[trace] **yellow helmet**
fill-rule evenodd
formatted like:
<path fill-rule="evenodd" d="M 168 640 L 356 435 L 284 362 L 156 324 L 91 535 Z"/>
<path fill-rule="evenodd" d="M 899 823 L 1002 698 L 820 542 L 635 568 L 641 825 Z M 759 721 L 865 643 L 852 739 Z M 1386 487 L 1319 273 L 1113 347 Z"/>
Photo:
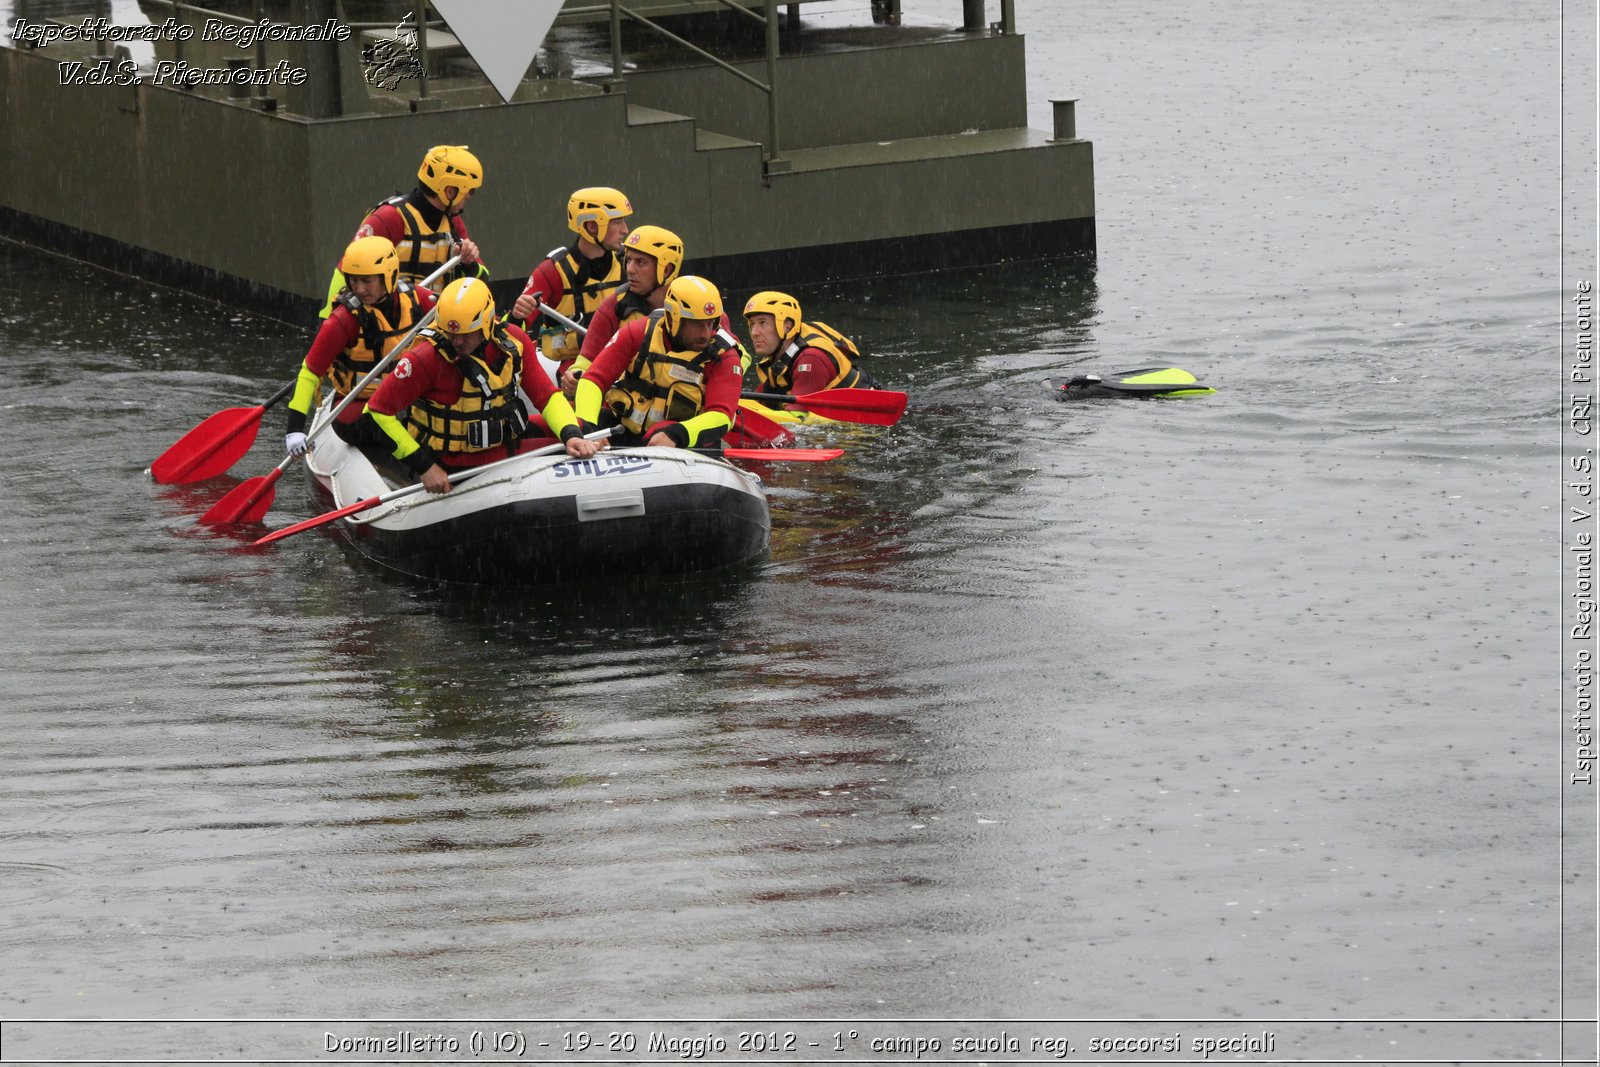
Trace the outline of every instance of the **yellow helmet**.
<path fill-rule="evenodd" d="M 763 291 L 757 293 L 748 300 L 742 313 L 747 321 L 754 314 L 771 314 L 780 340 L 785 339 L 798 328 L 802 320 L 802 310 L 796 299 L 785 293 L 774 291 Z"/>
<path fill-rule="evenodd" d="M 631 231 L 624 242 L 624 248 L 652 256 L 655 260 L 656 283 L 658 287 L 668 283 L 681 269 L 684 257 L 684 249 L 681 239 L 674 233 L 659 226 L 643 225 Z"/>
<path fill-rule="evenodd" d="M 695 276 L 682 276 L 671 282 L 666 292 L 663 304 L 668 332 L 675 336 L 678 332 L 682 320 L 720 320 L 723 313 L 722 301 L 719 290 L 706 279 Z"/>
<path fill-rule="evenodd" d="M 630 216 L 634 212 L 631 204 L 625 195 L 617 189 L 608 187 L 588 187 L 575 191 L 569 199 L 567 212 L 569 228 L 574 232 L 597 243 L 604 237 L 610 220 Z M 596 223 L 596 231 L 593 236 L 583 227 L 590 222 Z"/>
<path fill-rule="evenodd" d="M 386 291 L 392 292 L 395 288 L 398 272 L 398 258 L 394 244 L 386 237 L 374 235 L 356 239 L 348 245 L 339 263 L 339 269 L 346 276 L 347 284 L 350 276 L 379 275 L 383 277 Z"/>
<path fill-rule="evenodd" d="M 430 149 L 424 158 L 418 172 L 419 181 L 449 207 L 455 203 L 454 199 L 446 197 L 445 188 L 453 186 L 458 189 L 458 197 L 466 191 L 479 188 L 483 183 L 483 169 L 477 158 L 467 150 L 467 146 L 453 146 L 441 145 Z"/>
<path fill-rule="evenodd" d="M 495 310 L 493 298 L 488 286 L 481 279 L 469 278 L 450 282 L 441 293 L 436 304 L 437 313 L 434 325 L 442 331 L 453 334 L 465 334 L 480 332 L 486 338 L 491 334 Z"/>

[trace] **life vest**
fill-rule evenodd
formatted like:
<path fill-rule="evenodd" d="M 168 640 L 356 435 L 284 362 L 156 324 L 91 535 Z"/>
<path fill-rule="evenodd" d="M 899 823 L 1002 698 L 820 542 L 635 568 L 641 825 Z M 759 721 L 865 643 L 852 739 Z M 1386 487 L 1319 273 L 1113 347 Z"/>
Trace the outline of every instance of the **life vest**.
<path fill-rule="evenodd" d="M 400 337 L 409 332 L 423 314 L 420 300 L 410 282 L 400 280 L 391 299 L 395 314 L 393 321 L 381 310 L 381 306 L 368 307 L 347 290 L 342 291 L 338 299 L 354 317 L 360 332 L 356 341 L 336 357 L 329 369 L 328 380 L 335 393 L 341 396 L 348 394 L 382 357 L 391 351 Z M 361 393 L 361 400 L 370 397 L 379 383 L 376 379 Z"/>
<path fill-rule="evenodd" d="M 422 210 L 425 206 L 429 215 L 434 214 L 431 205 L 419 205 L 414 194 L 390 197 L 377 206 L 392 206 L 397 210 L 405 226 L 405 234 L 396 244 L 400 277 L 417 283 L 430 275 L 454 254 L 455 237 L 452 217 L 446 212 L 440 212 L 437 223 L 429 223 Z"/>
<path fill-rule="evenodd" d="M 546 257 L 553 263 L 562 279 L 564 292 L 560 300 L 551 306 L 555 311 L 586 327 L 595 311 L 623 277 L 623 268 L 619 257 L 609 252 L 594 260 L 585 259 L 574 249 L 563 246 L 552 250 Z M 545 357 L 557 363 L 569 362 L 577 357 L 581 349 L 582 337 L 577 331 L 553 319 L 543 318 L 540 322 L 540 348 Z"/>
<path fill-rule="evenodd" d="M 420 332 L 464 377 L 458 399 L 447 405 L 419 398 L 406 413 L 405 426 L 415 439 L 437 454 L 481 452 L 519 439 L 529 426 L 526 411 L 517 392 L 524 356 L 522 345 L 499 326 L 474 355 L 453 354 L 444 336 L 430 328 Z M 492 365 L 484 356 L 499 357 Z"/>
<path fill-rule="evenodd" d="M 704 376 L 707 366 L 735 344 L 720 329 L 703 352 L 671 351 L 664 323 L 664 308 L 650 312 L 643 339 L 632 361 L 603 396 L 603 404 L 611 410 L 627 433 L 642 436 L 651 427 L 662 422 L 683 422 L 701 413 L 705 398 Z"/>
<path fill-rule="evenodd" d="M 833 358 L 839 371 L 825 388 L 842 388 L 849 387 L 878 388 L 876 380 L 855 364 L 862 356 L 857 346 L 846 337 L 822 322 L 802 322 L 791 340 L 782 346 L 771 356 L 757 362 L 756 369 L 759 392 L 791 393 L 795 360 L 805 348 L 817 348 Z"/>

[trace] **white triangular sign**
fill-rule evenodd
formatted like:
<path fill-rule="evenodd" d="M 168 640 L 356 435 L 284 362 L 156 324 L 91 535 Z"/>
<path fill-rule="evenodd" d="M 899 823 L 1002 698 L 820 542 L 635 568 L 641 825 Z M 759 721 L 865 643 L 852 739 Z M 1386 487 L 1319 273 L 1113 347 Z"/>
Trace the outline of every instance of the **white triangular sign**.
<path fill-rule="evenodd" d="M 525 75 L 562 5 L 563 0 L 433 0 L 433 6 L 505 101 L 509 102 Z"/>

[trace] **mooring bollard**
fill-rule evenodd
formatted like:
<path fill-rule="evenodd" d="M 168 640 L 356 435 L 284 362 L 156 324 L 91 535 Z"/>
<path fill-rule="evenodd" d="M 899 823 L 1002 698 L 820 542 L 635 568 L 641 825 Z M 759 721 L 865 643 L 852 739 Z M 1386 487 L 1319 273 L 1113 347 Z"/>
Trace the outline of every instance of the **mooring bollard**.
<path fill-rule="evenodd" d="M 1065 141 L 1077 139 L 1076 133 L 1075 110 L 1077 98 L 1068 99 L 1052 99 L 1054 127 L 1052 141 Z"/>

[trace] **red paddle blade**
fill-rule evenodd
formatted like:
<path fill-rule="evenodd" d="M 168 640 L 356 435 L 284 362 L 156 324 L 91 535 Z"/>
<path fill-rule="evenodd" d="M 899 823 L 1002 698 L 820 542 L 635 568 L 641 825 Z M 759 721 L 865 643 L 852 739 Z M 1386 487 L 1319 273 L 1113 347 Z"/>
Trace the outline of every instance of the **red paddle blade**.
<path fill-rule="evenodd" d="M 211 525 L 225 525 L 237 523 L 259 523 L 270 508 L 275 496 L 274 485 L 284 472 L 282 467 L 274 469 L 269 475 L 251 478 L 237 486 L 203 514 L 199 521 Z"/>
<path fill-rule="evenodd" d="M 794 397 L 795 405 L 828 418 L 872 425 L 891 425 L 898 421 L 907 406 L 907 393 L 889 390 L 848 388 L 826 390 Z"/>
<path fill-rule="evenodd" d="M 827 462 L 842 456 L 845 451 L 841 448 L 822 448 L 818 449 L 796 448 L 726 448 L 721 451 L 724 458 L 749 460 L 803 462 Z"/>
<path fill-rule="evenodd" d="M 753 444 L 762 444 L 772 446 L 785 446 L 794 442 L 794 435 L 787 427 L 766 415 L 741 405 L 737 412 L 734 427 L 739 432 Z"/>
<path fill-rule="evenodd" d="M 384 498 L 380 495 L 371 497 L 279 530 L 273 532 L 253 542 L 252 547 L 268 544 L 307 530 L 327 524 L 340 518 L 372 507 L 382 502 Z"/>
<path fill-rule="evenodd" d="M 212 415 L 174 444 L 151 464 L 152 477 L 158 484 L 186 484 L 222 474 L 247 452 L 255 441 L 265 406 L 230 408 Z"/>

